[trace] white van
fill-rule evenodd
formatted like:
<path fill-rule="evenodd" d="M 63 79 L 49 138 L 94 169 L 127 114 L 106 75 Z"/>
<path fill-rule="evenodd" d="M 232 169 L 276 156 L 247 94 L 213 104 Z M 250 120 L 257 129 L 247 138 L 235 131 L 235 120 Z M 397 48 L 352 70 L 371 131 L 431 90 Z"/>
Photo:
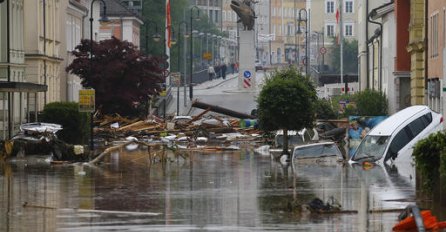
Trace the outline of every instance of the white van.
<path fill-rule="evenodd" d="M 356 163 L 366 161 L 370 161 L 374 162 L 379 161 L 384 163 L 390 160 L 393 161 L 397 158 L 410 158 L 413 150 L 413 146 L 420 140 L 433 133 L 443 130 L 443 116 L 433 111 L 428 107 L 423 105 L 416 105 L 404 109 L 392 115 L 370 130 L 366 136 L 362 141 L 354 154 L 349 161 L 351 163 Z"/>

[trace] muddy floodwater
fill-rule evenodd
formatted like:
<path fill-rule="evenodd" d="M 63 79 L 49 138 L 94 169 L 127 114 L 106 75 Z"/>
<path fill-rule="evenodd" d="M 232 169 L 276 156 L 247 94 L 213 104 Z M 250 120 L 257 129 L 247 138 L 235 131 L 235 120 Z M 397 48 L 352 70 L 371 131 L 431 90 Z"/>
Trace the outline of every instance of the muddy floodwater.
<path fill-rule="evenodd" d="M 416 202 L 417 198 L 414 172 L 401 167 L 376 166 L 372 168 L 357 167 L 346 164 L 322 165 L 295 162 L 289 165 L 283 165 L 267 156 L 257 154 L 247 147 L 236 152 L 212 153 L 183 153 L 180 157 L 169 152 L 166 163 L 158 161 L 150 164 L 146 149 L 131 151 L 122 150 L 111 154 L 100 164 L 49 165 L 44 157 L 22 160 L 15 160 L 0 164 L 0 231 L 32 231 L 36 232 L 59 231 L 334 231 L 391 231 L 393 226 L 397 222 L 398 210 Z M 315 214 L 307 211 L 305 205 L 316 198 L 343 206 L 340 214 Z M 441 219 L 445 220 L 444 208 L 438 208 L 433 212 Z M 426 205 L 437 205 L 428 201 Z"/>

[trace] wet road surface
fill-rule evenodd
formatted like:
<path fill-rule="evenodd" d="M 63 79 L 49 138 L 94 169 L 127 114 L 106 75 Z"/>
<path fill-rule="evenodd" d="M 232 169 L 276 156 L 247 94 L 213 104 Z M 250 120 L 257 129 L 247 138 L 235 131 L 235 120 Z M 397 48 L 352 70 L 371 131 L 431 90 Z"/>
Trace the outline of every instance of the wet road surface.
<path fill-rule="evenodd" d="M 402 209 L 415 201 L 415 178 L 402 174 L 395 168 L 376 166 L 370 170 L 341 164 L 322 166 L 315 164 L 303 164 L 283 165 L 266 156 L 255 154 L 250 148 L 235 152 L 215 153 L 182 153 L 182 157 L 168 153 L 169 161 L 151 163 L 144 149 L 130 152 L 123 150 L 112 154 L 99 165 L 78 164 L 72 165 L 50 165 L 42 159 L 17 160 L 0 164 L 0 231 L 193 231 L 389 231 L 397 221 L 398 209 Z M 317 197 L 325 201 L 333 200 L 341 205 L 345 213 L 327 214 L 313 214 L 304 209 L 306 204 Z"/>

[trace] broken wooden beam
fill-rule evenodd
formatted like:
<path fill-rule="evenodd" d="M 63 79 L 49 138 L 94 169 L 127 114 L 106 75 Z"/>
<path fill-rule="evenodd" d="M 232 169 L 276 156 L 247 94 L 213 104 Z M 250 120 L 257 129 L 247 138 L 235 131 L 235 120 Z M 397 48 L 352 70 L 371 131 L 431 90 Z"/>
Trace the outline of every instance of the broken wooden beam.
<path fill-rule="evenodd" d="M 252 115 L 247 114 L 235 111 L 215 105 L 212 105 L 195 100 L 192 104 L 192 107 L 194 107 L 206 110 L 208 109 L 211 111 L 229 116 L 238 118 L 243 119 L 255 119 L 256 117 Z"/>

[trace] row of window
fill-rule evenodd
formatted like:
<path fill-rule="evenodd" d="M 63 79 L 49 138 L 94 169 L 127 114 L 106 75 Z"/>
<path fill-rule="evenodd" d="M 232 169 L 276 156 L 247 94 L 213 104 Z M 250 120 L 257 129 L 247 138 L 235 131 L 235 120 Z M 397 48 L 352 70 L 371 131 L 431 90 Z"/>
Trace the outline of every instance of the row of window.
<path fill-rule="evenodd" d="M 299 13 L 300 9 L 284 8 L 272 8 L 271 16 L 272 14 L 272 16 L 291 17 L 291 18 L 296 17 Z M 333 14 L 335 13 L 337 9 L 335 0 L 326 0 L 325 9 L 325 13 L 328 14 Z M 343 13 L 354 13 L 354 7 L 353 0 L 344 0 L 343 11 Z M 303 18 L 306 15 L 302 15 Z"/>
<path fill-rule="evenodd" d="M 441 40 L 440 39 L 440 30 L 442 29 L 442 35 L 443 41 L 445 40 L 446 36 L 446 11 L 444 8 L 443 10 L 443 16 L 441 20 L 440 17 L 440 13 L 438 12 L 430 16 L 429 23 L 429 30 L 430 38 L 429 43 L 430 57 L 433 58 L 438 56 L 439 55 L 440 45 Z M 442 43 L 443 47 L 445 47 L 446 46 L 445 42 Z M 440 26 L 441 22 L 443 24 L 442 27 Z"/>
<path fill-rule="evenodd" d="M 209 6 L 220 6 L 221 4 L 221 0 L 197 0 L 196 3 L 196 5 L 204 6 L 208 6 L 207 5 L 209 2 Z"/>
<path fill-rule="evenodd" d="M 325 9 L 325 13 L 331 14 L 329 13 L 335 13 L 337 8 L 336 6 L 336 2 L 338 1 L 332 0 L 326 0 Z M 343 13 L 354 13 L 354 7 L 353 0 L 344 0 L 343 9 Z"/>
<path fill-rule="evenodd" d="M 282 32 L 286 31 L 286 35 L 294 35 L 295 32 L 297 32 L 297 27 L 295 30 L 293 24 L 289 24 L 287 25 L 283 25 L 282 27 L 278 27 L 275 25 L 272 26 L 272 33 L 275 34 L 283 34 Z M 332 23 L 327 23 L 325 26 L 325 30 L 324 32 L 327 37 L 334 37 L 336 34 L 336 24 Z M 354 30 L 353 23 L 344 23 L 344 30 L 343 32 L 344 36 L 349 37 L 354 36 Z M 305 27 L 301 25 L 300 27 L 300 31 L 304 33 L 305 33 Z M 280 30 L 282 31 L 278 31 L 279 30 Z"/>

